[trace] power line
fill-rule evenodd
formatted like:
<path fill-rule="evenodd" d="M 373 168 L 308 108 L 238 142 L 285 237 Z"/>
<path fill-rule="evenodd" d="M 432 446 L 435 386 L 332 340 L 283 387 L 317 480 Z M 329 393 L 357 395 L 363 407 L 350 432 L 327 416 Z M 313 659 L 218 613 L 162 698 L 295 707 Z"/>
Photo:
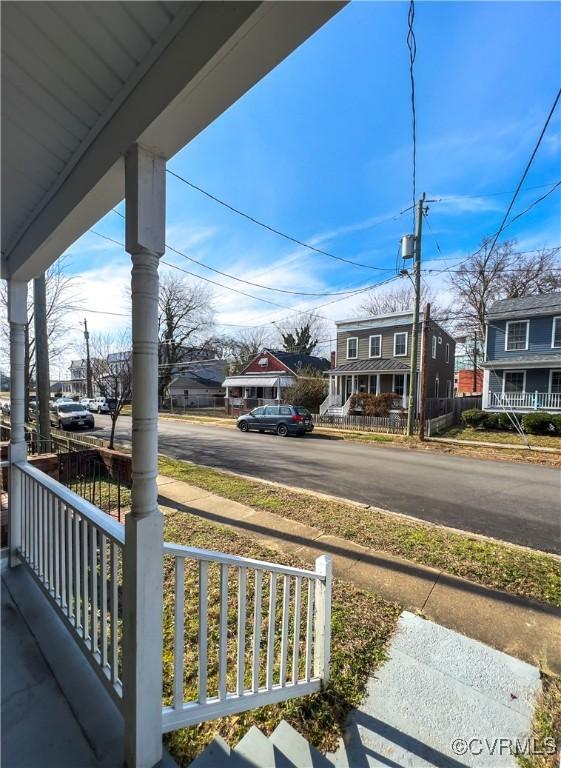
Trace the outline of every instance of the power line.
<path fill-rule="evenodd" d="M 506 190 L 508 191 L 471 194 L 463 194 L 459 193 L 455 195 L 450 195 L 445 197 L 441 197 L 435 202 L 445 202 L 452 201 L 458 198 L 479 198 L 500 196 L 513 194 L 514 190 Z M 545 184 L 530 187 L 526 187 L 526 191 L 532 191 L 538 189 L 543 189 L 557 183 L 558 182 L 550 182 Z"/>
<path fill-rule="evenodd" d="M 416 113 L 415 90 L 414 66 L 416 55 L 416 42 L 414 30 L 415 9 L 414 0 L 410 0 L 408 15 L 408 23 L 407 44 L 409 52 L 410 97 L 411 102 L 412 122 L 412 207 L 414 212 L 416 203 Z M 415 221 L 415 213 L 413 214 L 413 221 Z"/>
<path fill-rule="evenodd" d="M 379 267 L 366 264 L 342 257 L 318 248 L 310 244 L 267 224 L 251 215 L 239 209 L 227 202 L 221 199 L 199 186 L 194 184 L 184 177 L 168 168 L 167 173 L 181 181 L 188 186 L 240 216 L 265 229 L 291 242 L 321 255 L 361 268 L 376 270 L 384 270 L 384 267 Z M 388 221 L 396 220 L 402 215 L 412 209 L 409 207 L 392 216 L 374 223 L 372 226 L 377 226 Z"/>
<path fill-rule="evenodd" d="M 517 187 L 507 209 L 500 226 L 494 237 L 491 247 L 489 251 L 489 255 L 491 254 L 501 233 L 505 227 L 508 217 L 513 207 L 525 179 L 528 173 L 539 148 L 554 112 L 561 96 L 561 87 L 557 93 L 539 137 L 530 157 Z"/>
<path fill-rule="evenodd" d="M 319 297 L 341 295 L 349 295 L 354 293 L 354 289 L 338 291 L 309 292 L 297 291 L 269 286 L 244 279 L 211 266 L 190 256 L 165 242 L 165 248 L 170 251 L 203 268 L 225 277 L 244 284 L 264 290 L 298 296 L 314 296 Z M 123 214 L 115 209 L 111 210 L 122 218 L 124 218 Z"/>

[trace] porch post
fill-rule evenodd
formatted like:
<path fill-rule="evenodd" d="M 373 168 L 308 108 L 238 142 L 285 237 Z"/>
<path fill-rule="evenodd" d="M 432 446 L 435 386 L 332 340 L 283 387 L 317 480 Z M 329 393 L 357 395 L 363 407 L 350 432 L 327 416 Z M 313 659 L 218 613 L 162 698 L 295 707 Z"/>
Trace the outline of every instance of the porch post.
<path fill-rule="evenodd" d="M 27 457 L 25 434 L 24 408 L 25 390 L 25 327 L 27 323 L 27 283 L 8 279 L 8 317 L 10 328 L 11 422 L 9 454 L 10 470 L 9 493 L 9 525 L 8 530 L 10 558 L 10 567 L 16 567 L 20 562 L 16 552 L 21 546 L 22 493 L 21 476 L 14 468 L 14 463 L 25 461 Z"/>
<path fill-rule="evenodd" d="M 379 395 L 381 394 L 381 374 L 378 373 L 376 376 L 377 380 L 376 387 L 376 394 Z"/>
<path fill-rule="evenodd" d="M 408 380 L 408 373 L 404 373 L 404 377 L 403 400 L 403 408 L 407 408 L 408 400 L 408 388 L 407 384 Z M 413 410 L 415 407 L 415 403 L 413 403 L 412 406 Z"/>
<path fill-rule="evenodd" d="M 132 495 L 131 512 L 126 516 L 125 531 L 123 597 L 123 707 L 125 723 L 125 761 L 128 768 L 152 768 L 162 757 L 161 699 L 162 695 L 163 518 L 157 504 L 158 398 L 158 260 L 164 251 L 165 213 L 165 159 L 135 144 L 125 157 L 126 225 L 126 249 L 132 259 Z"/>

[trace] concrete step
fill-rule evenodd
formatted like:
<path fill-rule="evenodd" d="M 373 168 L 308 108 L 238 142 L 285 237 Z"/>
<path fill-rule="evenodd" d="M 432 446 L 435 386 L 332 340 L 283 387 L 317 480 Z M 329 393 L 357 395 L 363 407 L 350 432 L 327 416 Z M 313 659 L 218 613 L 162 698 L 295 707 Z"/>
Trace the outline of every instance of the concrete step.
<path fill-rule="evenodd" d="M 255 726 L 252 726 L 234 749 L 233 752 L 247 760 L 250 765 L 256 768 L 297 768 L 296 764 L 289 760 L 287 756 L 268 738 Z"/>
<path fill-rule="evenodd" d="M 280 749 L 289 760 L 298 768 L 333 768 L 333 764 L 313 746 L 309 744 L 305 738 L 293 728 L 290 724 L 283 720 L 279 724 L 269 738 L 270 742 Z"/>
<path fill-rule="evenodd" d="M 235 748 L 231 749 L 221 736 L 216 736 L 204 751 L 190 764 L 190 768 L 256 768 L 333 768 L 333 764 L 313 747 L 291 726 L 283 720 L 268 739 L 256 726 L 252 726 Z"/>

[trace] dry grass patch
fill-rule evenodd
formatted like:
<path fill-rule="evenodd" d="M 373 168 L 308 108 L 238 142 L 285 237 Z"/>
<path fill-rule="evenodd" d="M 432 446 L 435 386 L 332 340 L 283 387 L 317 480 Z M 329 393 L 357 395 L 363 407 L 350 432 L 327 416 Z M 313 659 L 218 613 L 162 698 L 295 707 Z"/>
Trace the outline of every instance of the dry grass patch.
<path fill-rule="evenodd" d="M 325 690 L 309 696 L 204 723 L 167 734 L 166 745 L 180 765 L 186 765 L 219 733 L 233 746 L 253 724 L 269 735 L 283 717 L 309 741 L 324 751 L 335 747 L 349 710 L 361 703 L 368 675 L 385 660 L 387 643 L 395 627 L 400 610 L 398 606 L 335 579 L 333 590 L 331 677 Z M 189 514 L 166 510 L 165 523 L 165 537 L 167 541 L 301 567 L 307 567 L 295 557 L 278 554 L 226 528 L 209 523 Z M 198 594 L 195 567 L 190 565 L 186 567 L 185 584 L 186 627 L 184 653 L 184 682 L 187 701 L 195 698 L 197 689 L 197 666 Z M 165 558 L 164 577 L 164 702 L 171 704 L 173 680 L 173 642 L 174 574 L 172 558 Z M 209 570 L 209 696 L 217 688 L 218 642 L 218 574 Z M 230 590 L 228 621 L 229 690 L 234 689 L 237 608 L 235 601 L 235 590 Z M 248 617 L 253 614 L 252 581 L 248 579 Z M 267 608 L 265 601 L 262 612 L 265 617 Z M 262 642 L 267 633 L 262 632 Z"/>
<path fill-rule="evenodd" d="M 535 755 L 518 755 L 518 762 L 522 768 L 558 768 L 561 749 L 561 677 L 543 677 L 543 690 L 536 704 L 532 726 L 531 738 L 534 738 Z"/>
<path fill-rule="evenodd" d="M 429 523 L 406 520 L 382 511 L 323 499 L 303 491 L 293 491 L 178 460 L 160 458 L 160 473 L 255 508 L 268 511 L 316 527 L 323 532 L 339 536 L 367 547 L 397 555 L 422 564 L 444 570 L 448 573 L 541 602 L 561 606 L 561 559 L 504 543 L 489 541 L 465 534 L 452 532 Z"/>

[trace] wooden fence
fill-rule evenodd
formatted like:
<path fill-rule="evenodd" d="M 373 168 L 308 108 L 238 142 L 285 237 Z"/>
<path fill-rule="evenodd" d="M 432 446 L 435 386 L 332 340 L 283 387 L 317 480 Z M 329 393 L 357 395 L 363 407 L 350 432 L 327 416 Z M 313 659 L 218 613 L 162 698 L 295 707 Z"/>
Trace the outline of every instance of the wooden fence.
<path fill-rule="evenodd" d="M 407 423 L 407 416 L 394 414 L 386 417 L 362 416 L 358 415 L 336 416 L 327 414 L 321 415 L 315 414 L 313 417 L 314 426 L 329 428 L 362 432 L 373 432 L 397 434 L 405 434 Z M 418 432 L 418 420 L 416 419 L 414 423 L 414 432 Z"/>

